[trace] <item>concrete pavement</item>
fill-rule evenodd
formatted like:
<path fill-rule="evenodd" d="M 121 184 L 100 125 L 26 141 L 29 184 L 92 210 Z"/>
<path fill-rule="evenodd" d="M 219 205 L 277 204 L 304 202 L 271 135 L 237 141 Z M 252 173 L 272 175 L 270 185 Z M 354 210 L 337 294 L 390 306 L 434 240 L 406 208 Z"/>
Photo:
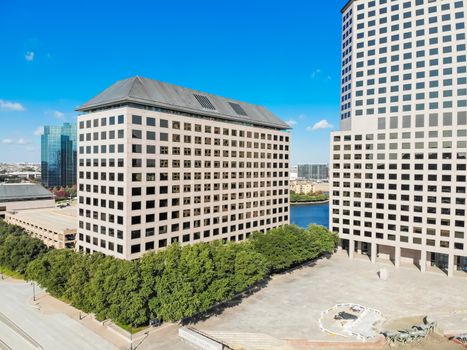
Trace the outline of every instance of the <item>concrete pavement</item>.
<path fill-rule="evenodd" d="M 55 350 L 59 349 L 76 350 L 88 349 L 107 350 L 116 350 L 119 349 L 84 326 L 77 321 L 62 313 L 44 314 L 30 303 L 32 296 L 32 288 L 30 284 L 23 282 L 13 282 L 9 279 L 0 281 L 0 294 L 1 298 L 0 307 L 0 340 L 12 349 L 34 349 Z M 41 290 L 36 286 L 36 293 L 40 294 Z"/>

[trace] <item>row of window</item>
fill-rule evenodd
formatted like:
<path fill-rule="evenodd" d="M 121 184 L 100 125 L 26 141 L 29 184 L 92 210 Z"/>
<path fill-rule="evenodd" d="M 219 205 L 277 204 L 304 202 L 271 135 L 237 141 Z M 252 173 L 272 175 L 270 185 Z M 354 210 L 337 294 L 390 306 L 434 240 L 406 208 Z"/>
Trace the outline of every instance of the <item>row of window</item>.
<path fill-rule="evenodd" d="M 168 199 L 150 200 L 145 201 L 145 209 L 154 209 L 158 203 L 158 208 L 162 208 L 169 207 L 169 202 L 172 207 L 211 203 L 212 202 L 246 200 L 257 198 L 271 197 L 272 195 L 277 198 L 258 201 L 256 200 L 231 205 L 231 210 L 242 210 L 245 208 L 255 208 L 259 206 L 270 205 L 276 205 L 284 203 L 288 203 L 288 198 L 280 198 L 289 194 L 286 188 L 284 191 L 275 192 L 267 191 L 255 192 L 222 194 L 188 197 L 186 196 L 182 198 L 176 197 L 172 197 L 170 201 Z M 119 211 L 124 211 L 124 201 L 118 201 L 80 196 L 79 203 L 84 205 L 112 209 Z M 82 216 L 90 217 L 91 213 L 89 209 L 85 210 L 84 207 L 79 207 L 79 215 Z M 132 210 L 140 210 L 142 207 L 142 202 L 132 202 Z M 146 195 L 154 195 L 156 191 L 151 188 L 146 191 Z M 114 188 L 109 188 L 109 195 L 115 195 Z M 212 212 L 219 212 L 220 208 L 217 206 L 212 208 Z M 94 211 L 93 214 L 94 219 L 98 219 L 98 213 Z M 100 187 L 101 193 L 106 194 L 107 190 Z M 123 189 L 117 193 L 120 197 L 123 193 Z M 141 190 L 134 192 L 139 194 L 136 196 L 141 196 Z M 115 215 L 112 221 L 110 222 L 115 222 Z M 226 209 L 225 205 L 222 210 Z M 198 211 L 198 208 L 193 209 Z"/>
<path fill-rule="evenodd" d="M 143 181 L 150 182 L 158 181 L 160 182 L 172 180 L 172 181 L 189 180 L 208 180 L 247 179 L 270 178 L 273 174 L 270 172 L 213 172 L 193 172 L 172 172 L 170 173 L 166 172 L 154 173 L 150 173 L 132 173 L 131 178 L 133 182 L 139 182 Z M 124 174 L 111 172 L 110 173 L 100 172 L 100 175 L 92 179 L 103 181 L 113 181 L 124 182 Z M 89 184 L 79 183 L 79 190 L 90 192 L 91 185 Z M 289 181 L 285 180 L 286 181 L 274 181 L 272 186 L 283 186 L 287 186 Z M 260 186 L 271 187 L 271 182 L 269 181 L 261 181 Z M 283 177 L 287 178 L 287 174 Z M 95 187 L 99 185 L 92 185 Z"/>
<path fill-rule="evenodd" d="M 163 248 L 170 244 L 178 242 L 189 243 L 201 241 L 201 239 L 210 239 L 210 237 L 217 237 L 225 241 L 241 241 L 249 237 L 251 233 L 232 234 L 238 230 L 235 225 L 229 227 L 227 226 L 220 228 L 215 228 L 211 230 L 205 230 L 202 232 L 196 232 L 192 234 L 182 234 L 184 235 L 168 238 L 161 238 L 157 240 L 146 242 L 143 244 L 132 244 L 130 248 L 130 253 L 134 254 L 142 252 L 142 246 L 145 251 L 151 251 L 159 248 Z M 90 253 L 92 252 L 92 248 L 86 247 L 91 245 L 105 249 L 119 254 L 123 254 L 123 244 L 116 244 L 111 241 L 93 236 L 87 235 L 80 233 L 79 238 L 78 250 Z M 250 228 L 262 227 L 266 224 L 269 225 L 274 224 L 274 226 L 267 228 L 271 229 L 278 226 L 284 222 L 288 222 L 288 215 L 280 216 L 265 220 L 253 221 L 252 224 L 248 223 L 244 224 Z M 258 231 L 265 232 L 266 229 L 258 229 Z"/>
<path fill-rule="evenodd" d="M 399 165 L 399 168 L 397 164 L 389 164 L 388 167 L 391 170 L 420 170 L 437 171 L 438 169 L 444 171 L 450 171 L 455 169 L 459 171 L 466 171 L 466 166 L 465 162 L 463 162 L 454 166 L 451 163 L 447 164 L 442 164 L 439 168 L 437 164 L 430 164 L 418 163 L 412 164 L 408 163 L 404 163 Z M 339 163 L 333 163 L 333 169 L 352 169 L 358 170 L 363 169 L 368 170 L 372 170 L 376 169 L 381 170 L 385 169 L 385 163 L 379 164 L 368 163 L 363 165 L 359 163 L 357 164 L 344 163 L 342 167 Z M 398 158 L 395 155 L 394 158 Z"/>
<path fill-rule="evenodd" d="M 135 201 L 131 203 L 131 210 L 153 209 L 158 208 L 171 208 L 176 209 L 180 206 L 191 206 L 191 204 L 203 204 L 221 202 L 220 198 L 224 201 L 232 201 L 249 199 L 254 198 L 259 198 L 259 195 L 247 196 L 246 198 L 244 193 L 225 195 L 207 195 L 203 196 L 203 202 L 201 202 L 201 197 L 189 197 L 166 199 L 139 201 Z M 273 199 L 249 201 L 238 203 L 225 204 L 221 206 L 203 207 L 198 207 L 187 209 L 183 209 L 183 217 L 197 216 L 203 214 L 215 213 L 247 209 L 273 205 L 274 206 L 281 205 L 288 202 L 288 198 L 283 198 L 280 197 Z M 94 208 L 107 208 L 107 204 L 110 209 L 115 209 L 115 202 L 110 200 L 98 199 L 93 199 L 92 203 Z M 92 211 L 92 218 L 97 220 L 106 221 L 108 213 L 102 213 L 100 214 L 96 211 Z M 91 218 L 91 209 L 79 208 L 79 216 Z M 117 210 L 123 210 L 123 202 L 117 202 Z M 176 218 L 174 215 L 179 215 L 174 213 L 172 218 Z M 269 209 L 265 212 L 269 214 Z"/>
<path fill-rule="evenodd" d="M 381 7 L 387 11 L 390 7 L 390 11 L 394 12 L 402 9 L 406 10 L 412 8 L 413 1 L 405 1 L 402 5 L 398 4 L 394 4 Z M 436 0 L 415 0 L 415 6 L 417 7 L 426 4 L 432 3 L 428 9 L 428 13 L 433 13 L 437 12 L 437 7 Z M 450 9 L 452 5 L 456 8 L 463 8 L 463 1 L 455 1 L 454 4 L 447 2 L 442 3 L 440 7 L 441 11 L 446 11 Z M 357 5 L 357 12 L 362 12 L 365 8 L 365 1 Z M 367 5 L 367 9 L 373 8 L 377 6 L 377 2 L 375 1 L 369 1 Z M 379 0 L 378 3 L 379 6 L 388 4 L 387 0 Z M 398 0 L 392 0 L 394 2 Z M 417 11 L 421 11 L 418 8 Z"/>
<path fill-rule="evenodd" d="M 217 184 L 219 183 L 201 185 L 201 184 L 190 185 L 186 184 L 182 186 L 178 185 L 166 186 L 157 186 L 157 194 L 161 195 L 165 194 L 169 194 L 169 188 L 171 194 L 180 193 L 200 192 L 207 191 L 236 190 L 260 188 L 265 188 L 260 186 L 260 182 L 241 182 L 237 183 L 233 182 L 232 183 L 226 182 L 228 183 Z M 124 196 L 124 187 L 104 186 L 99 186 L 95 185 L 93 189 L 93 193 L 99 193 L 109 195 Z M 255 192 L 246 192 L 246 198 L 251 198 L 260 197 L 268 193 L 269 193 L 269 189 L 267 192 L 263 191 L 259 193 Z M 143 187 L 133 187 L 131 190 L 132 196 L 139 196 L 143 195 Z M 144 191 L 146 195 L 156 195 L 156 186 L 146 186 Z M 272 195 L 282 194 L 283 190 L 272 189 Z M 81 203 L 85 203 L 84 197 L 80 196 L 78 201 Z M 86 198 L 86 204 L 90 203 L 90 198 Z M 287 194 L 287 189 L 283 191 Z"/>
<path fill-rule="evenodd" d="M 253 138 L 259 140 L 264 140 L 284 142 L 289 142 L 289 137 L 281 135 L 273 135 L 269 133 L 263 133 L 226 128 L 214 127 L 207 125 L 203 126 L 199 124 L 194 124 L 187 122 L 171 121 L 171 128 L 174 130 L 181 130 L 183 124 L 183 130 L 188 131 L 192 131 L 204 133 L 211 133 L 219 135 L 247 138 Z M 84 121 L 80 121 L 79 126 L 80 129 L 89 129 L 102 126 L 103 127 L 109 125 L 115 125 L 115 117 L 101 117 L 103 118 Z M 131 124 L 136 125 L 143 125 L 150 127 L 156 127 L 156 118 L 148 117 L 143 118 L 142 116 L 132 115 Z M 158 124 L 160 128 L 169 128 L 170 124 L 168 120 L 164 119 L 160 119 Z M 118 124 L 124 124 L 124 116 L 121 115 L 117 117 Z M 84 141 L 81 136 L 85 134 L 80 134 L 80 141 Z M 91 138 L 87 138 L 88 142 Z"/>
<path fill-rule="evenodd" d="M 276 207 L 260 210 L 251 210 L 243 212 L 220 216 L 214 216 L 212 215 L 223 213 L 230 213 L 234 211 L 262 207 L 266 204 L 270 206 L 273 201 L 260 201 L 262 205 L 257 204 L 260 202 L 250 202 L 237 204 L 209 207 L 200 208 L 180 210 L 174 210 L 170 212 L 165 212 L 153 213 L 142 215 L 132 215 L 130 219 L 131 225 L 149 224 L 157 222 L 164 225 L 164 221 L 172 220 L 177 220 L 183 218 L 190 218 L 205 215 L 210 215 L 203 219 L 188 221 L 181 223 L 172 223 L 170 232 L 176 232 L 181 228 L 184 230 L 190 229 L 193 224 L 193 228 L 205 227 L 222 223 L 240 221 L 253 218 L 275 215 L 288 212 L 288 206 L 284 207 Z M 103 223 L 107 222 L 114 224 L 123 225 L 122 217 L 107 213 L 100 213 L 93 211 L 93 218 Z M 96 233 L 106 234 L 106 226 L 102 226 L 99 232 L 98 225 L 94 224 L 92 230 Z M 79 214 L 81 218 L 90 218 L 91 214 L 90 210 L 80 210 Z M 135 211 L 140 210 L 141 202 L 132 202 L 132 209 Z M 82 222 L 79 227 L 91 231 L 91 224 Z M 165 226 L 160 226 L 159 234 L 168 233 L 166 224 Z M 282 199 L 274 201 L 275 206 L 282 204 Z M 123 238 L 118 235 L 117 238 Z"/>
<path fill-rule="evenodd" d="M 389 139 L 391 140 L 400 138 L 403 139 L 409 139 L 414 138 L 418 139 L 429 138 L 436 138 L 441 137 L 446 138 L 450 138 L 456 135 L 459 137 L 467 137 L 467 129 L 457 129 L 455 133 L 451 130 L 444 130 L 441 132 L 437 130 L 432 130 L 427 132 L 421 131 L 417 131 L 413 133 L 409 131 L 405 131 L 401 133 L 391 132 L 389 134 L 383 133 L 373 134 L 369 133 L 364 135 L 360 134 L 354 135 L 336 135 L 332 138 L 334 143 L 339 143 L 343 141 L 345 143 L 353 141 L 357 142 L 360 149 L 362 149 L 361 145 L 363 141 L 384 140 Z M 443 123 L 446 126 L 452 126 L 452 113 L 445 113 L 443 116 Z M 402 121 L 403 119 L 402 128 L 410 128 L 412 116 L 403 116 Z M 438 120 L 437 115 L 430 115 L 429 125 L 434 124 Z M 458 122 L 464 120 L 467 112 L 458 112 Z M 416 117 L 417 121 L 415 125 L 424 125 L 423 116 L 417 116 Z M 391 125 L 397 125 L 395 123 Z M 350 149 L 349 147 L 344 149 Z"/>
<path fill-rule="evenodd" d="M 364 231 L 364 237 L 371 238 L 375 238 L 379 240 L 398 241 L 402 243 L 412 243 L 418 245 L 431 246 L 433 247 L 448 248 L 452 247 L 457 250 L 464 250 L 464 243 L 458 242 L 454 242 L 452 245 L 450 241 L 439 241 L 438 245 L 436 244 L 436 240 L 419 237 L 410 237 L 403 235 L 398 236 L 394 234 L 386 233 L 382 233 L 378 232 L 374 233 L 370 231 Z M 344 235 L 340 237 L 345 237 L 345 235 L 350 235 L 352 233 L 353 236 L 362 236 L 361 230 L 357 229 L 352 230 L 345 227 L 341 229 L 337 226 L 333 226 L 333 231 L 342 235 Z"/>

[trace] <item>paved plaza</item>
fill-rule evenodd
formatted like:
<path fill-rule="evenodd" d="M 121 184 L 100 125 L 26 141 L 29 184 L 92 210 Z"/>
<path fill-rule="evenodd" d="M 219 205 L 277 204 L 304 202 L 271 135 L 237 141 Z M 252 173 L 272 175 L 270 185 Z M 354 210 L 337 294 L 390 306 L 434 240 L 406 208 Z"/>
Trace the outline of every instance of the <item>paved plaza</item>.
<path fill-rule="evenodd" d="M 267 335 L 277 339 L 301 339 L 335 341 L 346 339 L 328 335 L 320 330 L 318 322 L 321 312 L 339 303 L 355 303 L 381 311 L 383 317 L 387 320 L 441 313 L 467 311 L 467 277 L 448 278 L 441 273 L 429 272 L 423 274 L 414 268 L 394 268 L 389 262 L 372 264 L 368 260 L 360 259 L 349 260 L 347 256 L 341 252 L 328 259 L 320 260 L 315 266 L 302 268 L 292 273 L 274 277 L 267 287 L 243 301 L 237 306 L 227 309 L 221 314 L 193 325 L 198 329 L 208 332 L 221 339 L 239 339 L 244 334 L 249 334 L 244 338 L 253 339 L 252 334 Z M 378 271 L 380 267 L 387 268 L 389 275 L 388 281 L 379 280 Z"/>

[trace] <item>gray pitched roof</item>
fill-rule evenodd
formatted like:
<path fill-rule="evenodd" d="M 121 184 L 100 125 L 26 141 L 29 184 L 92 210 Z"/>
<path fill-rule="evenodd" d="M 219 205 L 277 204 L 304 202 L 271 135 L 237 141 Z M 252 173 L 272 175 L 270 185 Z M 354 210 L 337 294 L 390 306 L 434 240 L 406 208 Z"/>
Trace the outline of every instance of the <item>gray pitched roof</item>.
<path fill-rule="evenodd" d="M 223 119 L 231 120 L 284 129 L 290 129 L 290 126 L 276 116 L 264 107 L 234 100 L 215 95 L 202 92 L 150 79 L 138 77 L 134 77 L 124 80 L 118 81 L 86 103 L 79 107 L 78 111 L 86 112 L 103 107 L 109 106 L 122 103 L 133 103 L 152 106 Z M 208 100 L 207 104 L 203 103 L 206 99 L 194 97 L 196 95 L 205 96 Z"/>
<path fill-rule="evenodd" d="M 53 194 L 46 189 L 40 185 L 32 184 L 0 184 L 0 202 L 8 200 L 21 200 L 37 198 L 48 198 L 53 199 Z"/>
<path fill-rule="evenodd" d="M 357 0 L 347 0 L 345 5 L 344 6 L 341 10 L 341 13 L 345 12 L 348 7 L 355 1 Z"/>

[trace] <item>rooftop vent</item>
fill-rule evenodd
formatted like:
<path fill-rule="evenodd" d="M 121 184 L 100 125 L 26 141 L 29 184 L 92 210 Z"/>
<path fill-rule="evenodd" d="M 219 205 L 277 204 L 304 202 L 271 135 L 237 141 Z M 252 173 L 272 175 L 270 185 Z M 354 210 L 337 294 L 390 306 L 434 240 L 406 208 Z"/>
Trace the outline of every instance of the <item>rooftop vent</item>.
<path fill-rule="evenodd" d="M 229 102 L 229 104 L 235 112 L 239 115 L 244 116 L 248 116 L 244 109 L 238 104 L 236 103 Z"/>
<path fill-rule="evenodd" d="M 203 108 L 212 110 L 216 110 L 216 109 L 209 99 L 205 96 L 203 95 L 193 94 L 194 96 Z"/>

